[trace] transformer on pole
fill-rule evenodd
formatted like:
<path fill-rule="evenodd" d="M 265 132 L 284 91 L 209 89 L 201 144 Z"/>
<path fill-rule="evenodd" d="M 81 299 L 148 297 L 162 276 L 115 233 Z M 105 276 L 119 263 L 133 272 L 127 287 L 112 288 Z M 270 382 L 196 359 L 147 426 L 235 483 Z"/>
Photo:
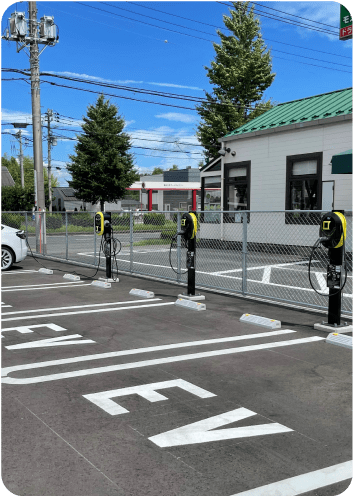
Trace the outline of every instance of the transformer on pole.
<path fill-rule="evenodd" d="M 39 56 L 47 46 L 55 46 L 59 39 L 53 17 L 43 16 L 38 23 L 37 18 L 37 11 L 36 2 L 29 1 L 28 4 L 28 20 L 24 12 L 13 12 L 9 20 L 9 26 L 6 30 L 2 38 L 7 40 L 16 42 L 17 52 L 24 50 L 29 57 L 30 63 L 31 92 L 32 106 L 33 148 L 33 154 L 35 178 L 35 210 L 41 211 L 45 211 L 45 201 L 43 167 L 42 134 L 40 90 Z M 36 252 L 45 253 L 46 249 L 45 228 L 41 218 L 38 214 L 36 217 Z M 45 45 L 39 53 L 39 46 L 41 44 Z"/>

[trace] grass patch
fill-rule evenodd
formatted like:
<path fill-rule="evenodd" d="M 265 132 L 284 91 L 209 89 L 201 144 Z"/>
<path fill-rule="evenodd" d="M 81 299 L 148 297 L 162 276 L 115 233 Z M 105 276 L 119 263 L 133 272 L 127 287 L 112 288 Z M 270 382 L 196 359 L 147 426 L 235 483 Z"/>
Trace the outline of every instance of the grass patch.
<path fill-rule="evenodd" d="M 168 241 L 167 240 L 159 239 L 149 239 L 147 240 L 143 240 L 136 242 L 133 243 L 133 246 L 139 246 L 156 245 L 169 245 Z"/>

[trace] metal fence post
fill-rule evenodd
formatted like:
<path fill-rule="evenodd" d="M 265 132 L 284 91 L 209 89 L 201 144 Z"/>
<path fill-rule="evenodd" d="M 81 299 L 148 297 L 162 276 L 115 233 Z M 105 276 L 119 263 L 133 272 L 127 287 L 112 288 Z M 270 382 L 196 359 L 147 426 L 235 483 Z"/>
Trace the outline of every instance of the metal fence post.
<path fill-rule="evenodd" d="M 131 210 L 130 213 L 130 272 L 133 273 L 133 214 Z"/>
<path fill-rule="evenodd" d="M 181 236 L 177 236 L 177 280 L 180 284 L 181 278 Z M 179 211 L 177 214 L 177 232 L 181 232 L 181 214 Z"/>
<path fill-rule="evenodd" d="M 97 264 L 96 255 L 96 243 L 97 245 L 96 240 L 97 236 L 95 232 L 95 227 L 94 229 L 94 235 L 93 233 L 94 237 L 94 266 L 98 265 Z"/>
<path fill-rule="evenodd" d="M 242 213 L 243 230 L 242 249 L 242 292 L 244 296 L 247 292 L 247 217 L 248 213 Z"/>
<path fill-rule="evenodd" d="M 26 235 L 27 240 L 28 238 L 28 223 L 27 212 L 25 212 L 25 223 Z"/>
<path fill-rule="evenodd" d="M 69 255 L 68 250 L 68 216 L 66 211 L 65 214 L 65 218 L 66 234 L 66 259 L 68 260 L 69 257 L 67 256 Z"/>

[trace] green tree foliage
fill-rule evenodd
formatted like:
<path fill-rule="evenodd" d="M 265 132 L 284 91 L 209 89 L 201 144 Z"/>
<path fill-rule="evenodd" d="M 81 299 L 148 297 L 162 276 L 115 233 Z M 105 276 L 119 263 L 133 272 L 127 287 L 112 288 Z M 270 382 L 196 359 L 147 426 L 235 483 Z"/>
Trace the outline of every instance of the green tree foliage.
<path fill-rule="evenodd" d="M 151 175 L 163 174 L 163 172 L 164 172 L 162 168 L 158 167 L 155 167 L 153 170 Z"/>
<path fill-rule="evenodd" d="M 15 157 L 4 154 L 1 160 L 1 164 L 7 168 L 15 182 L 15 186 L 3 186 L 1 192 L 1 205 L 3 211 L 31 210 L 34 205 L 34 165 L 33 160 L 30 156 L 25 156 L 23 161 L 24 173 L 24 188 L 22 188 L 21 181 L 20 166 Z M 49 205 L 49 199 L 48 176 L 46 168 L 43 169 L 44 179 L 45 196 L 47 208 Z M 51 180 L 52 188 L 58 186 L 58 180 L 52 173 Z"/>
<path fill-rule="evenodd" d="M 223 15 L 223 21 L 230 34 L 225 36 L 220 30 L 216 31 L 222 42 L 213 44 L 216 53 L 215 60 L 211 62 L 211 67 L 205 67 L 208 77 L 213 88 L 212 94 L 206 92 L 206 101 L 196 108 L 202 120 L 197 129 L 197 136 L 206 150 L 205 156 L 215 156 L 220 148 L 218 139 L 273 107 L 271 100 L 266 101 L 262 100 L 264 92 L 273 82 L 275 74 L 271 72 L 272 68 L 271 55 L 263 41 L 259 19 L 254 16 L 253 7 L 249 8 L 249 2 L 240 2 L 232 2 L 234 7 L 230 9 L 230 16 Z M 255 110 L 250 109 L 251 105 Z"/>
<path fill-rule="evenodd" d="M 178 166 L 174 164 L 169 170 L 178 170 Z"/>
<path fill-rule="evenodd" d="M 78 141 L 75 147 L 75 155 L 70 155 L 71 162 L 66 169 L 72 174 L 72 180 L 68 183 L 75 189 L 77 198 L 93 204 L 99 202 L 103 211 L 104 202 L 116 202 L 125 196 L 126 190 L 133 182 L 139 180 L 139 175 L 134 168 L 133 157 L 129 151 L 131 146 L 129 134 L 123 132 L 125 121 L 118 113 L 118 109 L 100 94 L 94 106 L 90 105 L 87 110 L 87 116 L 83 118 L 84 124 L 82 125 L 83 133 L 77 137 Z"/>

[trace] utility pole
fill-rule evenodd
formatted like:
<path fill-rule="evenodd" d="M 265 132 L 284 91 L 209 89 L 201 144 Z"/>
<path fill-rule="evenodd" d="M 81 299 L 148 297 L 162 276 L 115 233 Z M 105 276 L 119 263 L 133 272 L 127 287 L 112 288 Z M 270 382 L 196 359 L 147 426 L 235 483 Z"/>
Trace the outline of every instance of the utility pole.
<path fill-rule="evenodd" d="M 16 136 L 19 140 L 20 150 L 19 158 L 20 166 L 21 184 L 21 187 L 24 188 L 24 175 L 23 160 L 22 141 L 22 132 L 20 129 L 17 134 L 16 132 Z"/>
<path fill-rule="evenodd" d="M 12 41 L 16 41 L 17 49 L 17 53 L 23 49 L 29 56 L 30 66 L 32 112 L 33 142 L 34 175 L 35 177 L 35 210 L 45 211 L 45 201 L 43 167 L 42 136 L 40 94 L 40 85 L 39 56 L 47 46 L 54 46 L 58 41 L 58 37 L 56 33 L 56 27 L 53 17 L 43 16 L 38 23 L 37 16 L 37 9 L 35 1 L 28 1 L 28 8 L 29 20 L 25 16 L 25 12 L 15 12 L 11 14 L 9 26 L 6 30 L 6 34 L 2 38 Z M 45 226 L 38 214 L 36 217 L 36 251 L 45 253 L 46 246 L 45 233 Z M 39 53 L 39 44 L 45 45 Z M 43 251 L 42 248 L 42 235 L 43 237 Z"/>
<path fill-rule="evenodd" d="M 53 111 L 50 109 L 48 109 L 46 115 L 47 119 L 48 135 L 48 177 L 49 199 L 49 211 L 51 214 L 52 210 L 52 199 L 51 178 L 51 148 L 57 144 L 57 141 L 55 137 L 51 135 L 50 123 L 53 118 Z"/>
<path fill-rule="evenodd" d="M 31 81 L 32 115 L 33 142 L 34 168 L 36 172 L 37 190 L 36 206 L 39 211 L 44 211 L 45 205 L 44 185 L 43 166 L 42 139 L 41 113 L 40 96 L 39 56 L 38 43 L 37 14 L 36 2 L 28 2 L 29 24 L 29 34 L 31 39 L 30 44 L 30 59 Z"/>

